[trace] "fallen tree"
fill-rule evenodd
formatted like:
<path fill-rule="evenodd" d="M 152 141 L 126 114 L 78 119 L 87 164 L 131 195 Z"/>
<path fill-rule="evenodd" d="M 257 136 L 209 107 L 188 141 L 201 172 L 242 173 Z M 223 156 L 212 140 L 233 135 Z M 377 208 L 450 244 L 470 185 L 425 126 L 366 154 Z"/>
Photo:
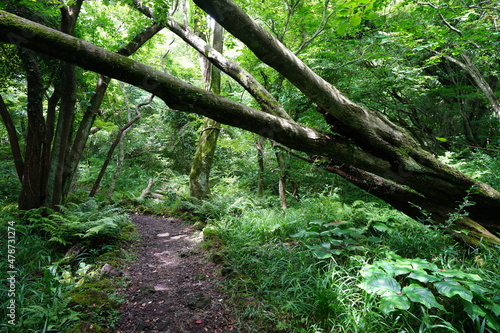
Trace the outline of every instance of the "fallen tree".
<path fill-rule="evenodd" d="M 158 96 L 172 109 L 204 115 L 222 123 L 248 130 L 276 141 L 292 149 L 304 152 L 340 175 L 413 217 L 430 216 L 435 223 L 447 223 L 449 230 L 466 230 L 458 235 L 468 242 L 475 243 L 481 239 L 496 243 L 500 241 L 492 232 L 500 232 L 500 193 L 486 184 L 477 181 L 441 163 L 417 144 L 405 130 L 392 123 L 376 112 L 362 108 L 346 98 L 334 87 L 318 76 L 235 5 L 229 1 L 196 1 L 223 26 L 246 44 L 265 62 L 276 69 L 300 89 L 316 105 L 332 129 L 332 133 L 323 133 L 285 118 L 254 109 L 195 87 L 174 77 L 145 65 L 95 46 L 89 43 L 0 10 L 0 40 L 51 56 L 139 87 Z M 449 218 L 466 197 L 475 203 L 467 212 L 451 224 Z"/>

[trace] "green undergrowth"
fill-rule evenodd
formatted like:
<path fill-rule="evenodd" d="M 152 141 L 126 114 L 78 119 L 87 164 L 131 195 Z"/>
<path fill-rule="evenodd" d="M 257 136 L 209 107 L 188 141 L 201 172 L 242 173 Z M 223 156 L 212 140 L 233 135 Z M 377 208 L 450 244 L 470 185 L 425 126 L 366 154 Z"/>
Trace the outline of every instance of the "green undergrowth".
<path fill-rule="evenodd" d="M 11 243 L 12 261 L 0 263 L 2 273 L 10 272 L 5 278 L 11 277 L 13 284 L 1 284 L 1 295 L 9 295 L 8 299 L 2 298 L 1 303 L 0 316 L 13 320 L 0 323 L 0 331 L 5 332 L 112 332 L 114 324 L 118 318 L 120 300 L 117 291 L 124 282 L 122 278 L 102 275 L 99 270 L 106 263 L 118 268 L 123 263 L 131 258 L 131 254 L 126 252 L 121 248 L 129 248 L 136 238 L 136 232 L 124 210 L 111 206 L 104 206 L 91 199 L 78 204 L 70 203 L 59 208 L 57 212 L 46 208 L 34 209 L 20 214 L 16 213 L 0 212 L 2 221 L 2 235 L 10 231 L 15 233 Z M 4 237 L 2 249 L 7 249 L 9 242 Z M 13 303 L 13 311 L 6 307 Z"/>
<path fill-rule="evenodd" d="M 221 274 L 224 278 L 226 290 L 236 308 L 239 319 L 248 332 L 361 332 L 365 333 L 388 332 L 497 332 L 500 312 L 500 277 L 498 273 L 500 262 L 497 249 L 473 249 L 455 242 L 452 237 L 429 226 L 423 225 L 388 207 L 375 203 L 355 200 L 344 203 L 339 196 L 332 194 L 307 198 L 284 211 L 255 201 L 234 213 L 230 211 L 209 220 L 204 230 L 205 246 L 211 248 L 214 261 L 221 263 Z M 417 265 L 428 262 L 428 267 Z"/>

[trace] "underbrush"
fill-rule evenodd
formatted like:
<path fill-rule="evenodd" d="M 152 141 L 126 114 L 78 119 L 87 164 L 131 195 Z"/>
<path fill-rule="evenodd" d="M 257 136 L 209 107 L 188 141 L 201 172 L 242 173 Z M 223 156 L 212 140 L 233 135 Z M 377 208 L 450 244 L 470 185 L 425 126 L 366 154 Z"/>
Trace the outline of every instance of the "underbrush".
<path fill-rule="evenodd" d="M 0 317 L 9 319 L 0 325 L 2 332 L 105 332 L 113 326 L 118 317 L 118 308 L 119 300 L 116 290 L 121 282 L 116 278 L 110 279 L 99 272 L 104 263 L 115 265 L 127 259 L 128 254 L 120 249 L 135 239 L 135 230 L 124 211 L 115 207 L 103 206 L 91 199 L 79 204 L 69 204 L 60 208 L 59 212 L 45 208 L 30 210 L 21 215 L 1 212 L 2 226 L 2 234 L 7 235 L 9 231 L 12 237 L 2 239 L 2 248 L 10 254 L 9 261 L 3 260 L 0 264 L 0 269 L 12 283 L 1 285 L 1 293 L 9 297 L 1 301 Z M 93 294 L 99 291 L 100 300 Z"/>
<path fill-rule="evenodd" d="M 473 249 L 457 243 L 451 237 L 431 227 L 423 225 L 390 208 L 371 202 L 355 201 L 349 204 L 343 203 L 336 194 L 306 198 L 300 204 L 284 210 L 254 202 L 235 212 L 227 211 L 210 220 L 204 231 L 206 246 L 211 246 L 218 261 L 222 263 L 221 273 L 225 278 L 226 290 L 238 311 L 238 317 L 248 332 L 357 332 L 363 333 L 390 332 L 495 332 L 499 331 L 500 300 L 499 251 L 491 249 Z"/>

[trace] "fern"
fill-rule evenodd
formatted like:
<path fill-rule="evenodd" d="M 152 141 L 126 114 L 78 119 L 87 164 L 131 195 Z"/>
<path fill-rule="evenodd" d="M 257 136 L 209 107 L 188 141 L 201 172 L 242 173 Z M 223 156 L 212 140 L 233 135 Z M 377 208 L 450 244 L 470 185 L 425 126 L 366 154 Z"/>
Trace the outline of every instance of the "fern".
<path fill-rule="evenodd" d="M 114 239 L 119 230 L 128 222 L 129 218 L 121 209 L 111 206 L 100 207 L 94 198 L 80 204 L 71 203 L 64 206 L 60 206 L 58 212 L 45 208 L 31 210 L 25 214 L 25 218 L 40 230 L 47 234 L 49 241 L 55 242 L 65 246 L 85 239 L 97 242 L 104 240 Z"/>

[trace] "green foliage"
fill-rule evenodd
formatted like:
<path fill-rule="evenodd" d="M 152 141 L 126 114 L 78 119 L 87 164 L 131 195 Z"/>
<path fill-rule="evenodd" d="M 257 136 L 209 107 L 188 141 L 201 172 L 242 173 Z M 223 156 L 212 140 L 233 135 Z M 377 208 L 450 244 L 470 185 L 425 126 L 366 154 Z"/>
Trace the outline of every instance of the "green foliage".
<path fill-rule="evenodd" d="M 357 200 L 347 204 L 342 202 L 342 196 L 336 191 L 329 195 L 309 196 L 285 211 L 252 199 L 252 203 L 241 206 L 236 215 L 228 208 L 231 204 L 230 195 L 226 193 L 223 209 L 204 204 L 206 212 L 215 211 L 204 232 L 206 246 L 215 248 L 214 260 L 222 263 L 222 273 L 226 278 L 227 291 L 238 311 L 238 317 L 250 332 L 361 332 L 365 333 L 410 332 L 492 332 L 495 327 L 499 300 L 498 289 L 499 282 L 497 252 L 474 254 L 469 253 L 456 244 L 450 236 L 416 222 L 394 210 L 376 203 Z M 245 197 L 233 197 L 233 202 L 249 202 Z M 386 253 L 398 253 L 387 257 Z"/>
<path fill-rule="evenodd" d="M 15 229 L 15 274 L 16 326 L 9 326 L 5 320 L 0 326 L 2 332 L 13 332 L 12 327 L 18 332 L 61 332 L 86 318 L 96 325 L 100 324 L 104 327 L 111 327 L 116 320 L 117 309 L 95 309 L 79 307 L 70 302 L 71 297 L 77 291 L 87 290 L 89 285 L 95 284 L 101 291 L 105 290 L 103 281 L 94 282 L 98 275 L 94 258 L 104 252 L 108 253 L 125 241 L 130 241 L 130 227 L 127 216 L 117 208 L 100 205 L 94 200 L 89 200 L 80 204 L 70 204 L 59 208 L 59 213 L 49 209 L 30 210 L 21 217 L 0 211 L 0 231 L 6 236 L 8 226 Z M 7 305 L 10 300 L 6 297 L 1 299 L 0 316 L 7 318 Z M 0 270 L 5 273 L 13 270 L 6 259 L 0 262 Z M 6 295 L 10 292 L 8 284 L 2 284 L 0 288 L 1 295 Z M 5 236 L 1 241 L 2 248 L 7 249 L 8 240 Z M 116 290 L 115 284 L 105 292 L 111 296 Z M 84 246 L 72 246 L 68 252 L 69 242 L 78 242 Z M 93 317 L 93 313 L 97 313 L 98 317 Z M 110 303 L 117 303 L 113 298 Z"/>
<path fill-rule="evenodd" d="M 500 324 L 498 320 L 500 313 L 500 306 L 491 299 L 492 291 L 476 283 L 483 281 L 479 275 L 467 273 L 457 269 L 441 269 L 436 265 L 422 259 L 406 259 L 394 254 L 389 254 L 387 260 L 376 260 L 373 264 L 365 265 L 361 270 L 362 282 L 358 285 L 368 293 L 379 296 L 380 303 L 379 307 L 382 312 L 386 314 L 394 311 L 407 310 L 418 305 L 425 307 L 426 312 L 436 309 L 443 315 L 447 312 L 457 313 L 459 307 L 473 320 L 486 323 L 489 332 L 495 332 L 500 330 Z"/>
<path fill-rule="evenodd" d="M 46 233 L 51 241 L 64 245 L 68 245 L 81 241 L 87 241 L 91 244 L 97 245 L 116 238 L 121 228 L 123 228 L 128 221 L 128 216 L 120 209 L 112 206 L 102 207 L 93 199 L 90 199 L 85 202 L 80 204 L 70 204 L 60 207 L 60 213 L 47 208 L 34 209 L 26 212 L 24 218 L 33 224 L 33 226 Z"/>
<path fill-rule="evenodd" d="M 340 255 L 350 255 L 368 250 L 368 246 L 381 241 L 381 239 L 372 236 L 368 237 L 363 234 L 364 230 L 359 228 L 347 227 L 342 226 L 348 222 L 346 221 L 327 223 L 323 220 L 316 220 L 308 223 L 309 227 L 308 229 L 300 231 L 296 234 L 290 236 L 299 239 L 307 240 L 314 239 L 314 243 L 319 242 L 319 244 L 307 245 L 317 259 L 328 259 Z"/>

